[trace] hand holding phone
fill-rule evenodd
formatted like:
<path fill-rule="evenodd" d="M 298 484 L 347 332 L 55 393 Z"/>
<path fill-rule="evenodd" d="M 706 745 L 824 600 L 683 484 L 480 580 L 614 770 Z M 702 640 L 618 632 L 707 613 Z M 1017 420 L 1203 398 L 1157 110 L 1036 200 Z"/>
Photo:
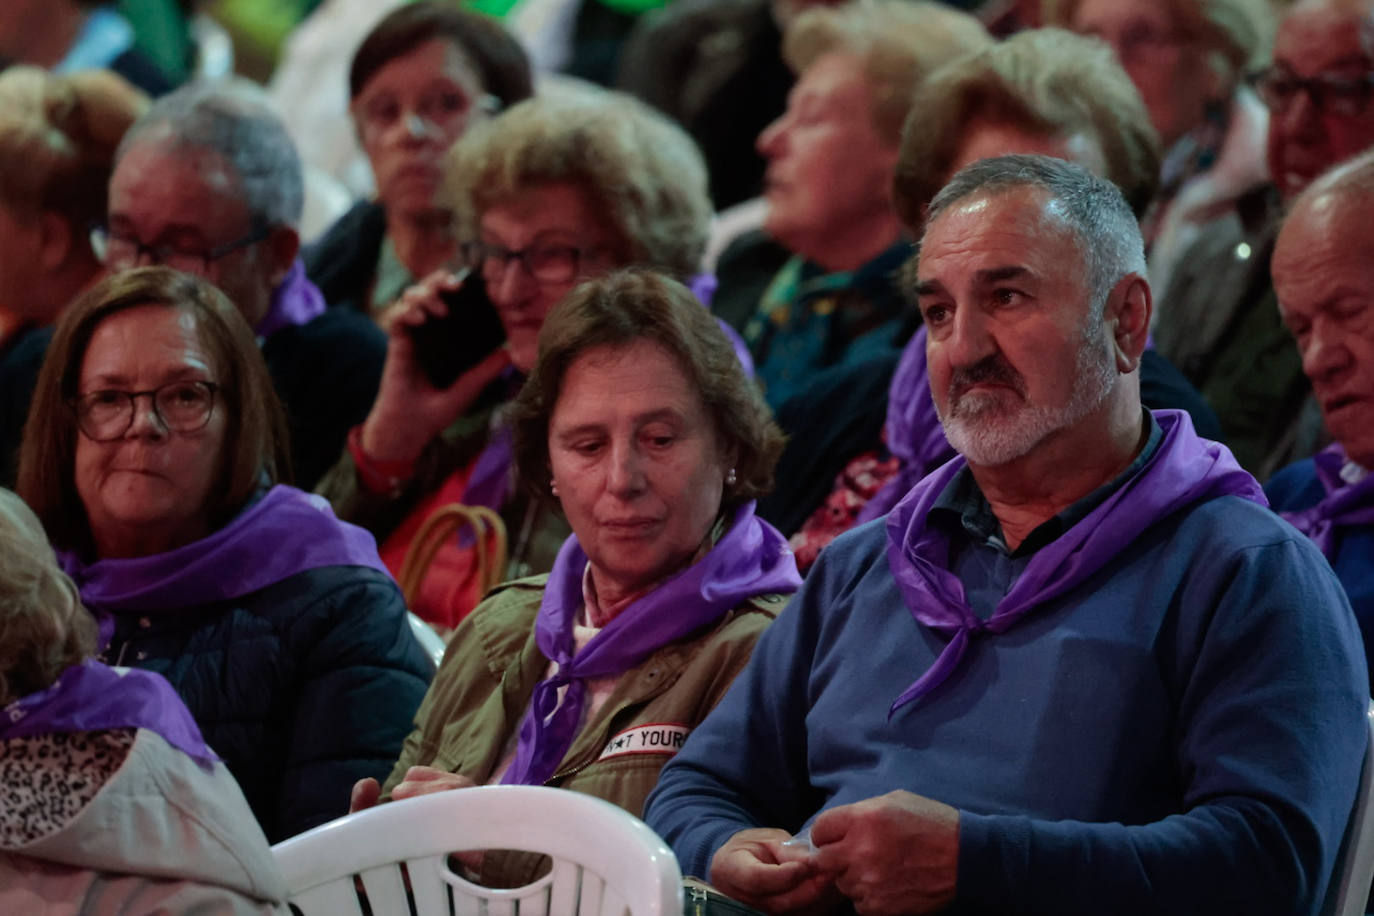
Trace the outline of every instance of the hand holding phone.
<path fill-rule="evenodd" d="M 468 272 L 457 288 L 440 290 L 438 295 L 448 309 L 443 317 L 431 317 L 423 323 L 407 328 L 413 339 L 416 360 L 435 388 L 444 389 L 452 385 L 462 373 L 489 355 L 505 341 L 505 332 L 495 308 L 487 296 L 485 286 L 480 274 Z"/>

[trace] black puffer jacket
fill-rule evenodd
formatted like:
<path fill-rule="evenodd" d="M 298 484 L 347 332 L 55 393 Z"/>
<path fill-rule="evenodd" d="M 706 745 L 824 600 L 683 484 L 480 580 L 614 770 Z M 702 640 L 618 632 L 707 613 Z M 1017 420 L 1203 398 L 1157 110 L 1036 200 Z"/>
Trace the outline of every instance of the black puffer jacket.
<path fill-rule="evenodd" d="M 155 613 L 117 615 L 115 636 L 105 656 L 108 663 L 140 667 L 163 674 L 181 694 L 210 744 L 235 776 L 269 840 L 275 842 L 347 813 L 352 783 L 367 776 L 385 779 L 400 750 L 434 669 L 409 630 L 403 599 L 392 579 L 364 567 L 330 566 L 306 571 L 240 599 Z"/>

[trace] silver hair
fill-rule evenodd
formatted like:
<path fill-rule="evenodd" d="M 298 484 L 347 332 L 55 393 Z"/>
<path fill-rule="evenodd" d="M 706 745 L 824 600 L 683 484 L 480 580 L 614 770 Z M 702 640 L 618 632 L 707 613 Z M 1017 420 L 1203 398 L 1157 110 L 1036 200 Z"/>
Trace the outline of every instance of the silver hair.
<path fill-rule="evenodd" d="M 255 225 L 297 227 L 304 207 L 304 186 L 301 161 L 295 146 L 266 94 L 252 82 L 237 78 L 213 83 L 193 83 L 159 99 L 126 133 L 116 154 L 116 165 L 132 147 L 149 140 L 166 144 L 176 149 L 209 151 L 226 161 L 237 181 L 236 193 L 244 200 Z"/>
<path fill-rule="evenodd" d="M 1083 254 L 1087 284 L 1097 315 L 1101 314 L 1110 292 L 1127 273 L 1145 274 L 1146 265 L 1142 235 L 1136 217 L 1117 186 L 1072 162 L 1042 155 L 1011 155 L 977 161 L 958 172 L 932 200 L 926 219 L 926 230 L 940 214 L 960 201 L 978 195 L 991 195 L 1021 187 L 1034 187 L 1046 193 L 1052 201 L 1052 213 L 1069 229 Z"/>

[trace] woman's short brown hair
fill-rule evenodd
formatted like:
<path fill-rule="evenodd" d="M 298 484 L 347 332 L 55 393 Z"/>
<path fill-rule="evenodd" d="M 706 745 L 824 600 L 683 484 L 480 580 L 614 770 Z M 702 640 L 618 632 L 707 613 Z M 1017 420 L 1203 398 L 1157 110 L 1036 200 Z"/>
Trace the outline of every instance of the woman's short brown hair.
<path fill-rule="evenodd" d="M 470 63 L 481 81 L 483 90 L 496 98 L 504 108 L 531 96 L 533 92 L 533 80 L 528 58 L 520 44 L 496 19 L 464 9 L 454 0 L 421 0 L 400 7 L 383 18 L 366 36 L 354 54 L 349 73 L 349 97 L 355 100 L 373 76 L 388 63 L 433 39 L 446 40 L 457 48 Z"/>
<path fill-rule="evenodd" d="M 1143 214 L 1157 191 L 1160 166 L 1159 141 L 1141 97 L 1109 47 L 1099 41 L 1058 29 L 1038 29 L 1018 33 L 1005 41 L 957 59 L 935 73 L 920 87 L 903 135 L 893 182 L 893 203 L 903 223 L 919 233 L 926 206 L 951 175 L 951 166 L 970 124 L 982 120 L 1021 127 L 1031 132 L 1064 139 L 1081 136 L 1095 143 L 1103 158 L 1104 176 L 1118 186 L 1138 216 Z"/>
<path fill-rule="evenodd" d="M 208 281 L 164 267 L 142 267 L 112 275 L 79 296 L 60 319 L 38 377 L 20 451 L 17 491 L 40 518 L 53 543 L 59 548 L 88 552 L 93 548 L 84 506 L 75 487 L 74 470 L 77 427 L 72 401 L 77 396 L 85 354 L 96 327 L 109 316 L 133 308 L 150 305 L 182 310 L 194 317 L 199 336 L 217 375 L 216 409 L 226 410 L 225 449 L 219 484 L 212 489 L 206 516 L 212 531 L 230 520 L 262 486 L 290 480 L 290 470 L 285 417 L 252 330 L 232 303 Z"/>
<path fill-rule="evenodd" d="M 96 646 L 96 626 L 93 616 L 82 606 L 75 584 L 62 572 L 40 524 L 30 509 L 11 491 L 0 489 L 0 706 L 51 686 L 62 671 L 94 653 Z"/>
<path fill-rule="evenodd" d="M 549 425 L 567 369 L 583 354 L 598 347 L 625 348 L 641 340 L 655 343 L 672 355 L 700 396 L 713 422 L 722 454 L 732 456 L 737 481 L 726 488 L 721 507 L 726 510 L 771 491 L 774 468 L 785 440 L 756 388 L 744 372 L 732 345 L 717 322 L 684 285 L 652 271 L 620 270 L 577 286 L 548 316 L 539 335 L 539 354 L 534 368 L 512 407 L 515 459 L 521 480 L 537 498 L 550 499 Z"/>

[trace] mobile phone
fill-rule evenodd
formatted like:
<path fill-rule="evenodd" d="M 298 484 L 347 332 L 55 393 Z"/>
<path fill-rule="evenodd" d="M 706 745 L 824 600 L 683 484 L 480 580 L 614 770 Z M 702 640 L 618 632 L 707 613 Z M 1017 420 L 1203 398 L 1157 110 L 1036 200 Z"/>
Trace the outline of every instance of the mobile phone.
<path fill-rule="evenodd" d="M 436 388 L 447 388 L 465 371 L 475 365 L 505 342 L 505 332 L 497 312 L 487 295 L 485 285 L 479 273 L 467 272 L 457 289 L 443 291 L 439 295 L 448 307 L 447 315 L 441 318 L 433 318 L 410 330 L 414 343 L 417 362 Z"/>

